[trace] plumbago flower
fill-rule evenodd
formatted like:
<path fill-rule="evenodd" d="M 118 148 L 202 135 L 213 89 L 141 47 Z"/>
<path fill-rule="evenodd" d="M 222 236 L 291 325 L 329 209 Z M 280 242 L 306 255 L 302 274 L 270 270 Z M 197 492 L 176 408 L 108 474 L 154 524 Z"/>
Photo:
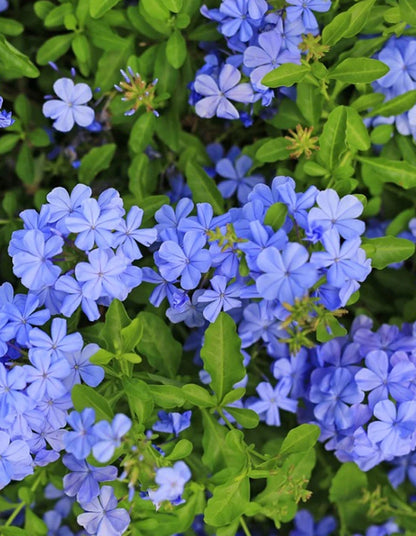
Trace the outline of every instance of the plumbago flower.
<path fill-rule="evenodd" d="M 216 116 L 227 119 L 238 119 L 239 113 L 230 100 L 247 104 L 253 102 L 253 91 L 249 83 L 244 83 L 240 84 L 241 74 L 236 68 L 229 64 L 225 64 L 222 68 L 218 76 L 218 81 L 213 76 L 206 74 L 201 74 L 196 78 L 194 86 L 196 92 L 203 96 L 196 104 L 196 112 L 200 117 L 209 118 Z"/>
<path fill-rule="evenodd" d="M 85 104 L 92 99 L 92 92 L 88 85 L 84 83 L 75 84 L 70 78 L 61 78 L 56 81 L 53 86 L 55 92 L 60 100 L 56 99 L 48 100 L 43 106 L 42 110 L 45 117 L 54 119 L 53 127 L 57 130 L 63 132 L 67 132 L 71 130 L 75 123 L 83 127 L 89 126 L 94 120 L 94 110 Z"/>

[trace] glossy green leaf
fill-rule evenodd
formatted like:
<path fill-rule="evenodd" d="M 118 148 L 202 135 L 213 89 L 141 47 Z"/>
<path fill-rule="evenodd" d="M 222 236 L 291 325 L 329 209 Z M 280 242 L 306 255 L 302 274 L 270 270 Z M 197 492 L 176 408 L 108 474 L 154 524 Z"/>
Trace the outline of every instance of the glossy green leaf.
<path fill-rule="evenodd" d="M 357 35 L 362 29 L 365 25 L 377 0 L 360 0 L 347 11 L 351 18 L 350 21 L 349 28 L 343 33 L 343 37 L 349 38 Z"/>
<path fill-rule="evenodd" d="M 393 263 L 404 261 L 413 255 L 415 250 L 415 244 L 411 241 L 403 238 L 399 238 L 391 236 L 367 239 L 363 239 L 361 247 L 365 250 L 367 257 L 371 258 L 373 268 L 380 270 Z"/>
<path fill-rule="evenodd" d="M 89 10 L 91 17 L 96 18 L 100 18 L 113 7 L 118 4 L 121 0 L 89 0 Z"/>
<path fill-rule="evenodd" d="M 211 380 L 210 385 L 217 396 L 218 401 L 220 404 L 225 394 L 232 390 L 234 384 L 242 380 L 246 373 L 240 348 L 241 346 L 241 341 L 236 331 L 236 327 L 232 318 L 227 314 L 223 312 L 217 318 L 214 323 L 210 324 L 205 333 L 204 342 L 201 352 L 201 357 L 203 361 L 205 370 L 210 374 Z"/>
<path fill-rule="evenodd" d="M 6 40 L 5 36 L 0 34 L 0 66 L 7 70 L 12 70 L 19 76 L 23 76 L 31 78 L 37 78 L 40 73 L 36 66 L 32 63 L 28 57 L 17 49 Z"/>
<path fill-rule="evenodd" d="M 402 19 L 409 24 L 416 27 L 416 5 L 413 0 L 399 0 L 399 6 Z"/>
<path fill-rule="evenodd" d="M 193 194 L 193 199 L 195 203 L 206 202 L 210 203 L 212 206 L 215 214 L 223 214 L 224 201 L 222 196 L 211 177 L 208 176 L 201 166 L 189 159 L 186 164 L 185 171 L 187 182 Z"/>
<path fill-rule="evenodd" d="M 81 164 L 79 170 L 79 178 L 81 182 L 88 184 L 95 178 L 97 174 L 109 168 L 111 162 L 114 156 L 116 148 L 116 144 L 112 143 L 92 148 L 81 160 Z"/>
<path fill-rule="evenodd" d="M 289 141 L 283 137 L 278 138 L 270 139 L 263 144 L 259 148 L 256 153 L 256 159 L 262 162 L 273 162 L 281 160 L 285 160 L 290 156 L 290 152 L 287 148 Z"/>
<path fill-rule="evenodd" d="M 403 113 L 413 107 L 416 103 L 416 90 L 412 90 L 395 97 L 380 105 L 375 107 L 368 115 L 370 117 L 378 116 L 382 116 L 387 117 L 395 115 L 399 115 Z"/>
<path fill-rule="evenodd" d="M 82 384 L 78 384 L 73 386 L 71 393 L 72 400 L 76 411 L 80 412 L 85 408 L 91 408 L 95 410 L 96 417 L 96 421 L 103 420 L 111 421 L 113 417 L 113 412 L 106 398 L 98 393 L 97 389 Z"/>
<path fill-rule="evenodd" d="M 368 130 L 358 112 L 352 107 L 347 107 L 347 122 L 346 135 L 347 143 L 351 149 L 356 150 L 365 151 L 369 149 L 371 145 L 371 142 Z"/>
<path fill-rule="evenodd" d="M 378 60 L 367 58 L 347 58 L 329 72 L 329 78 L 335 80 L 348 84 L 369 83 L 385 75 L 390 70 L 385 64 Z"/>
<path fill-rule="evenodd" d="M 344 106 L 338 106 L 330 113 L 326 122 L 324 125 L 323 131 L 319 139 L 320 151 L 317 153 L 317 157 L 322 166 L 329 170 L 334 170 L 338 163 L 343 153 L 346 149 L 347 108 Z"/>
<path fill-rule="evenodd" d="M 161 2 L 164 6 L 167 9 L 175 13 L 179 13 L 181 10 L 183 6 L 184 2 L 184 0 L 161 0 Z"/>
<path fill-rule="evenodd" d="M 257 427 L 259 423 L 259 415 L 254 411 L 249 409 L 239 408 L 235 408 L 230 406 L 226 408 L 227 412 L 232 415 L 239 424 L 244 428 L 249 429 L 253 429 Z"/>
<path fill-rule="evenodd" d="M 185 439 L 181 439 L 175 446 L 173 450 L 170 454 L 166 456 L 166 459 L 173 461 L 180 460 L 185 458 L 190 455 L 193 449 L 193 445 L 190 440 Z"/>
<path fill-rule="evenodd" d="M 391 160 L 380 157 L 359 157 L 360 162 L 367 167 L 383 182 L 390 182 L 398 185 L 405 189 L 416 187 L 416 166 L 406 162 Z"/>
<path fill-rule="evenodd" d="M 286 456 L 290 454 L 307 451 L 315 445 L 320 435 L 320 430 L 318 426 L 310 424 L 303 424 L 290 430 L 284 440 L 279 452 L 279 456 Z"/>
<path fill-rule="evenodd" d="M 137 317 L 143 326 L 143 335 L 137 346 L 140 354 L 144 355 L 147 359 L 150 365 L 166 376 L 171 378 L 175 376 L 181 360 L 182 352 L 182 347 L 180 343 L 175 340 L 168 326 L 160 317 L 148 312 L 141 312 Z"/>
<path fill-rule="evenodd" d="M 342 39 L 344 35 L 348 30 L 351 24 L 351 13 L 347 11 L 348 12 L 342 12 L 337 15 L 323 28 L 322 33 L 322 43 L 326 45 L 332 46 Z"/>
<path fill-rule="evenodd" d="M 186 57 L 187 53 L 186 42 L 184 38 L 179 30 L 175 30 L 170 36 L 167 42 L 166 47 L 166 57 L 168 61 L 173 68 L 178 69 L 184 64 Z"/>
<path fill-rule="evenodd" d="M 204 514 L 204 519 L 206 523 L 215 527 L 220 527 L 231 523 L 243 514 L 250 500 L 250 485 L 248 476 L 243 478 L 215 487 L 212 496 L 208 501 Z"/>
<path fill-rule="evenodd" d="M 46 65 L 50 61 L 54 61 L 58 59 L 68 51 L 71 45 L 74 34 L 70 33 L 68 34 L 58 35 L 46 40 L 37 51 L 36 60 L 40 65 Z"/>
<path fill-rule="evenodd" d="M 283 225 L 286 220 L 287 215 L 288 211 L 287 205 L 281 202 L 277 202 L 272 205 L 268 208 L 264 219 L 264 223 L 271 226 L 274 231 L 278 231 Z"/>
<path fill-rule="evenodd" d="M 196 384 L 189 383 L 182 387 L 182 391 L 187 401 L 197 406 L 202 408 L 211 407 L 215 406 L 215 401 L 213 396 L 204 388 Z"/>
<path fill-rule="evenodd" d="M 282 86 L 289 87 L 296 83 L 301 82 L 306 75 L 310 71 L 309 67 L 304 66 L 291 63 L 285 63 L 264 76 L 261 82 L 266 86 L 273 88 L 282 87 Z"/>

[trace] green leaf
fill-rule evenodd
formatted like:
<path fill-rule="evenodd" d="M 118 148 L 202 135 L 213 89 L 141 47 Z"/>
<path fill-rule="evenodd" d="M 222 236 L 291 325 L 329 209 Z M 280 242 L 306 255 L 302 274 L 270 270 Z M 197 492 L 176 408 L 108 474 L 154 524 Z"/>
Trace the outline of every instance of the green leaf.
<path fill-rule="evenodd" d="M 5 70 L 14 72 L 20 76 L 23 76 L 31 78 L 37 78 L 40 74 L 37 68 L 30 60 L 27 56 L 22 53 L 7 41 L 4 35 L 0 34 L 0 64 Z"/>
<path fill-rule="evenodd" d="M 302 82 L 297 85 L 297 93 L 296 102 L 300 111 L 307 121 L 310 126 L 318 126 L 320 121 L 323 104 L 323 97 L 318 88 L 311 84 Z"/>
<path fill-rule="evenodd" d="M 288 87 L 302 81 L 306 74 L 310 72 L 310 68 L 303 65 L 299 65 L 291 63 L 285 63 L 264 76 L 261 83 L 268 87 L 275 88 L 283 86 Z"/>
<path fill-rule="evenodd" d="M 358 157 L 359 161 L 363 164 L 363 175 L 365 166 L 383 182 L 393 183 L 405 189 L 416 187 L 416 166 L 405 162 L 378 157 Z"/>
<path fill-rule="evenodd" d="M 120 47 L 115 50 L 109 50 L 105 52 L 100 57 L 94 82 L 94 86 L 100 87 L 103 92 L 113 88 L 114 83 L 120 80 L 120 69 L 125 68 L 127 59 L 130 55 L 133 43 L 133 40 L 130 38 L 126 40 L 124 47 Z"/>
<path fill-rule="evenodd" d="M 37 128 L 34 130 L 28 133 L 28 139 L 33 146 L 36 147 L 46 147 L 51 144 L 51 141 L 46 131 L 42 128 Z"/>
<path fill-rule="evenodd" d="M 151 417 L 154 407 L 154 403 L 152 395 L 148 386 L 146 383 L 136 378 L 130 378 L 126 376 L 123 376 L 122 381 L 124 391 L 127 397 L 131 413 L 135 415 L 140 423 L 143 424 Z"/>
<path fill-rule="evenodd" d="M 157 406 L 158 406 L 164 409 L 171 409 L 175 407 L 181 407 L 186 401 L 186 397 L 180 388 L 173 385 L 149 385 L 149 389 Z"/>
<path fill-rule="evenodd" d="M 367 58 L 347 58 L 330 71 L 328 77 L 348 84 L 369 83 L 385 75 L 390 70 L 385 64 L 378 60 Z"/>
<path fill-rule="evenodd" d="M 280 160 L 285 160 L 290 156 L 290 152 L 287 148 L 289 141 L 283 137 L 278 138 L 270 139 L 260 146 L 256 153 L 256 159 L 261 162 L 274 162 Z"/>
<path fill-rule="evenodd" d="M 196 384 L 189 383 L 183 386 L 182 391 L 187 401 L 201 408 L 206 408 L 215 406 L 215 401 L 214 397 L 210 395 L 206 389 Z"/>
<path fill-rule="evenodd" d="M 399 115 L 403 113 L 413 107 L 416 103 L 416 90 L 412 90 L 405 93 L 387 101 L 379 106 L 375 107 L 368 115 L 368 117 L 378 116 L 380 115 L 386 117 L 395 115 Z"/>
<path fill-rule="evenodd" d="M 68 51 L 70 47 L 74 34 L 72 33 L 62 35 L 58 35 L 46 40 L 37 51 L 36 60 L 40 65 L 46 65 L 50 61 L 54 61 L 58 59 Z"/>
<path fill-rule="evenodd" d="M 286 220 L 287 215 L 288 211 L 287 205 L 281 202 L 277 202 L 270 206 L 267 210 L 264 220 L 264 224 L 269 225 L 273 228 L 274 231 L 278 231 L 283 225 Z"/>
<path fill-rule="evenodd" d="M 254 411 L 249 409 L 236 408 L 229 406 L 226 407 L 226 411 L 233 416 L 238 423 L 244 428 L 249 429 L 253 429 L 257 427 L 259 423 L 259 418 L 258 414 Z"/>
<path fill-rule="evenodd" d="M 99 349 L 94 355 L 90 357 L 90 362 L 93 364 L 101 365 L 105 365 L 107 364 L 115 357 L 114 352 L 110 352 L 104 349 Z"/>
<path fill-rule="evenodd" d="M 170 14 L 168 9 L 162 5 L 164 4 L 158 0 L 141 0 L 140 4 L 148 16 L 152 19 L 154 19 L 160 22 L 166 22 L 169 18 Z"/>
<path fill-rule="evenodd" d="M 116 355 L 120 355 L 123 351 L 122 329 L 130 325 L 131 321 L 122 302 L 118 299 L 114 299 L 107 310 L 105 317 L 105 322 L 102 326 L 101 333 L 107 345 L 107 349 L 114 352 Z"/>
<path fill-rule="evenodd" d="M 346 137 L 347 143 L 351 149 L 356 150 L 365 151 L 369 149 L 371 145 L 371 142 L 368 130 L 358 112 L 352 107 L 347 107 L 347 120 Z"/>
<path fill-rule="evenodd" d="M 403 238 L 399 238 L 391 236 L 368 239 L 363 239 L 361 246 L 365 251 L 367 256 L 371 258 L 372 262 L 372 267 L 376 269 L 381 270 L 389 265 L 393 263 L 404 261 L 413 255 L 415 250 L 415 244 L 409 240 Z"/>
<path fill-rule="evenodd" d="M 186 57 L 187 53 L 186 42 L 184 38 L 179 30 L 175 30 L 170 36 L 167 42 L 166 47 L 166 57 L 169 63 L 173 68 L 178 69 L 184 64 Z"/>
<path fill-rule="evenodd" d="M 395 127 L 391 124 L 382 124 L 377 126 L 371 131 L 370 136 L 371 142 L 378 145 L 383 145 L 387 143 L 391 138 Z"/>
<path fill-rule="evenodd" d="M 351 13 L 347 11 L 348 12 L 342 12 L 332 19 L 324 28 L 322 32 L 322 43 L 326 45 L 332 46 L 336 44 L 339 40 L 343 38 L 344 34 L 347 33 L 351 23 Z"/>
<path fill-rule="evenodd" d="M 140 341 L 142 337 L 143 333 L 143 327 L 139 319 L 135 317 L 129 325 L 124 327 L 121 329 L 122 351 L 123 353 L 133 351 Z"/>
<path fill-rule="evenodd" d="M 27 536 L 27 532 L 26 529 L 22 529 L 17 527 L 11 526 L 7 526 L 9 527 L 2 526 L 1 528 L 1 532 L 2 536 Z"/>
<path fill-rule="evenodd" d="M 244 395 L 246 391 L 246 389 L 242 387 L 237 387 L 239 388 L 235 388 L 231 391 L 225 395 L 222 401 L 222 406 L 227 406 L 238 400 L 240 400 Z"/>
<path fill-rule="evenodd" d="M 295 453 L 307 451 L 315 445 L 320 435 L 320 430 L 318 426 L 310 424 L 303 424 L 290 430 L 288 434 L 284 440 L 279 452 L 279 456 L 287 456 Z"/>
<path fill-rule="evenodd" d="M 0 137 L 0 154 L 4 154 L 9 152 L 16 146 L 20 139 L 20 135 L 18 134 L 5 134 Z"/>
<path fill-rule="evenodd" d="M 121 0 L 89 0 L 89 9 L 91 17 L 96 18 L 100 18 L 108 11 L 117 4 Z"/>
<path fill-rule="evenodd" d="M 407 229 L 410 220 L 415 217 L 415 208 L 411 208 L 404 210 L 395 217 L 386 228 L 386 235 L 391 235 L 396 236 L 401 232 Z"/>
<path fill-rule="evenodd" d="M 196 203 L 205 202 L 209 202 L 212 206 L 215 214 L 222 214 L 224 209 L 224 200 L 215 183 L 212 178 L 208 176 L 201 166 L 189 159 L 186 164 L 185 169 L 185 173 L 190 190 L 191 189 L 193 196 L 193 201 Z"/>
<path fill-rule="evenodd" d="M 362 0 L 351 7 L 347 12 L 351 17 L 349 27 L 346 31 L 344 31 L 343 37 L 348 38 L 353 37 L 359 33 L 365 25 L 369 17 L 376 0 Z"/>
<path fill-rule="evenodd" d="M 220 527 L 231 523 L 243 514 L 250 501 L 250 487 L 249 478 L 246 476 L 240 479 L 237 479 L 230 483 L 223 484 L 214 488 L 213 495 L 208 501 L 207 506 L 204 512 L 204 519 L 207 524 L 216 527 Z"/>
<path fill-rule="evenodd" d="M 74 53 L 79 63 L 80 69 L 84 76 L 88 76 L 90 70 L 92 58 L 91 57 L 91 50 L 89 42 L 87 38 L 84 34 L 77 34 L 72 41 L 71 45 Z"/>
<path fill-rule="evenodd" d="M 92 148 L 81 160 L 81 164 L 79 170 L 79 177 L 80 181 L 86 184 L 90 184 L 97 174 L 109 167 L 116 150 L 116 144 L 112 143 Z"/>
<path fill-rule="evenodd" d="M 368 110 L 370 108 L 377 106 L 383 102 L 385 97 L 380 93 L 370 93 L 362 95 L 352 102 L 351 105 L 354 108 L 359 112 Z"/>
<path fill-rule="evenodd" d="M 156 118 L 152 112 L 144 112 L 135 122 L 130 132 L 129 141 L 129 145 L 133 152 L 137 153 L 141 153 L 147 146 L 151 142 L 152 138 L 155 128 Z"/>
<path fill-rule="evenodd" d="M 156 211 L 164 205 L 171 203 L 168 197 L 164 195 L 155 195 L 153 196 L 148 196 L 141 200 L 140 201 L 140 207 L 144 210 L 142 225 L 149 222 L 149 221 L 154 215 Z"/>
<path fill-rule="evenodd" d="M 202 456 L 202 461 L 208 468 L 212 472 L 216 472 L 226 467 L 227 465 L 224 448 L 226 435 L 226 428 L 220 425 L 207 411 L 202 409 L 202 417 L 203 431 L 202 442 L 204 453 Z"/>
<path fill-rule="evenodd" d="M 368 504 L 364 504 L 363 495 L 368 488 L 368 483 L 366 474 L 359 469 L 355 463 L 348 462 L 341 465 L 332 481 L 329 493 L 329 498 L 331 502 L 336 503 L 339 512 L 341 523 L 341 531 L 345 534 L 350 534 L 356 530 L 348 530 L 354 528 L 357 530 L 366 520 L 366 513 L 368 510 Z"/>
<path fill-rule="evenodd" d="M 66 2 L 52 9 L 47 15 L 44 21 L 44 23 L 47 28 L 51 28 L 61 26 L 64 24 L 64 20 L 65 16 L 73 12 L 73 7 L 70 3 Z"/>
<path fill-rule="evenodd" d="M 16 164 L 16 172 L 19 178 L 26 184 L 33 184 L 35 179 L 35 165 L 32 153 L 28 145 L 25 144 L 21 146 L 17 159 Z"/>
<path fill-rule="evenodd" d="M 46 536 L 48 532 L 48 528 L 45 522 L 41 519 L 33 512 L 29 508 L 25 508 L 25 528 L 31 535 L 36 536 Z M 29 504 L 31 503 L 26 503 Z"/>
<path fill-rule="evenodd" d="M 176 375 L 182 356 L 182 347 L 180 343 L 175 340 L 169 328 L 160 317 L 148 312 L 141 312 L 137 317 L 143 325 L 143 335 L 138 345 L 138 349 L 141 354 L 145 355 L 150 365 L 166 376 L 172 378 Z"/>
<path fill-rule="evenodd" d="M 193 449 L 193 445 L 190 440 L 185 439 L 181 439 L 175 446 L 173 450 L 170 454 L 166 456 L 166 459 L 173 461 L 183 459 L 190 455 Z"/>
<path fill-rule="evenodd" d="M 323 128 L 323 131 L 319 139 L 320 150 L 317 157 L 321 164 L 328 170 L 334 170 L 338 163 L 341 156 L 346 148 L 346 141 L 347 107 L 343 106 L 338 106 L 330 113 L 326 122 Z"/>
<path fill-rule="evenodd" d="M 210 374 L 211 380 L 210 385 L 217 396 L 217 399 L 220 404 L 225 394 L 233 390 L 233 385 L 243 379 L 246 373 L 240 348 L 241 346 L 241 341 L 237 333 L 234 321 L 228 314 L 221 312 L 214 323 L 210 324 L 205 333 L 204 343 L 201 352 L 201 357 L 204 363 L 204 369 Z"/>
<path fill-rule="evenodd" d="M 77 384 L 72 388 L 71 395 L 75 410 L 80 412 L 85 408 L 94 408 L 96 416 L 96 421 L 102 420 L 111 421 L 113 417 L 113 412 L 106 398 L 98 393 L 96 389 L 82 384 Z"/>
<path fill-rule="evenodd" d="M 183 6 L 183 0 L 161 0 L 163 5 L 168 9 L 173 12 L 178 14 L 181 10 Z"/>
<path fill-rule="evenodd" d="M 2 17 L 0 17 L 0 33 L 11 36 L 16 36 L 20 35 L 23 31 L 24 30 L 24 26 L 19 22 L 15 20 Z"/>
<path fill-rule="evenodd" d="M 402 20 L 413 26 L 416 26 L 416 6 L 413 0 L 399 0 L 399 6 Z"/>

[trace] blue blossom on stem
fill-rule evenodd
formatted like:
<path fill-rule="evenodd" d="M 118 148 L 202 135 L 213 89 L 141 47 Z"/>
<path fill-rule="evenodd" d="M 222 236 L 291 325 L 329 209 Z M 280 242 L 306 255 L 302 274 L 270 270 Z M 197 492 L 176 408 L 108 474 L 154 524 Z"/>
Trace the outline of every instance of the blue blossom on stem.
<path fill-rule="evenodd" d="M 196 91 L 204 97 L 196 103 L 195 108 L 196 112 L 200 117 L 207 118 L 211 118 L 215 116 L 226 119 L 239 119 L 239 113 L 230 100 L 245 103 L 251 103 L 253 100 L 253 91 L 249 83 L 244 83 L 240 84 L 241 74 L 236 68 L 229 64 L 225 64 L 220 71 L 218 78 L 218 82 L 211 76 L 207 74 L 201 74 L 196 77 L 194 86 Z"/>
<path fill-rule="evenodd" d="M 70 78 L 62 78 L 55 81 L 53 87 L 56 94 L 60 100 L 56 99 L 49 100 L 44 103 L 42 110 L 45 117 L 54 119 L 53 127 L 57 130 L 63 132 L 67 132 L 71 130 L 75 123 L 83 127 L 89 126 L 94 120 L 94 110 L 85 105 L 92 97 L 92 92 L 88 85 L 84 83 L 75 84 Z"/>

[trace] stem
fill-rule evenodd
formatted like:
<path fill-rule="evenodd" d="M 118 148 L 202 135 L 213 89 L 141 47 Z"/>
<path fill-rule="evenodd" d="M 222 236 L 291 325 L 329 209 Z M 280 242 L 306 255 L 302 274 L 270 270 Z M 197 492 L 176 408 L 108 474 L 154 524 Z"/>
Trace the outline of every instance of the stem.
<path fill-rule="evenodd" d="M 242 528 L 246 536 L 251 536 L 251 533 L 243 517 L 240 517 L 239 521 Z"/>
<path fill-rule="evenodd" d="M 13 522 L 20 512 L 25 506 L 28 506 L 23 500 L 15 509 L 9 517 L 4 526 L 10 526 L 12 522 Z M 37 488 L 43 476 L 44 471 L 40 471 L 36 479 L 30 489 L 31 492 L 34 492 Z"/>
<path fill-rule="evenodd" d="M 234 427 L 225 415 L 221 408 L 216 408 L 218 412 L 223 419 L 226 424 L 229 428 L 230 430 L 234 430 Z"/>

